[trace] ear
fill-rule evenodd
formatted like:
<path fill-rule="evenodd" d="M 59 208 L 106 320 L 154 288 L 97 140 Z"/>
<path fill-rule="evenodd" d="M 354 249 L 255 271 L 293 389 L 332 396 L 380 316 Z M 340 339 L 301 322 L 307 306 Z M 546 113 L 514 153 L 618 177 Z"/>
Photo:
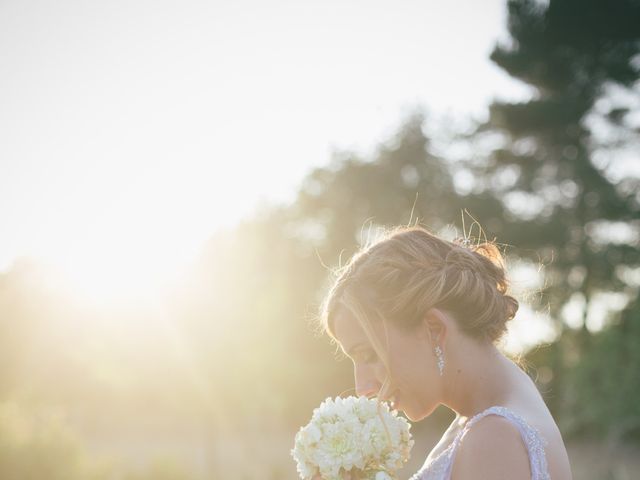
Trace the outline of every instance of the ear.
<path fill-rule="evenodd" d="M 428 310 L 423 318 L 422 325 L 422 330 L 425 339 L 430 343 L 431 347 L 438 345 L 443 349 L 449 326 L 450 318 L 441 310 L 436 308 L 432 308 Z"/>

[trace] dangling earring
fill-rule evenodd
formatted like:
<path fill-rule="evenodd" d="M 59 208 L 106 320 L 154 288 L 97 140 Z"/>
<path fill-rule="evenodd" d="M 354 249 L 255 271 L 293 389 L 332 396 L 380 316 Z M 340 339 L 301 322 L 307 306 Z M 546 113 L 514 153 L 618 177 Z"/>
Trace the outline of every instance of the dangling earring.
<path fill-rule="evenodd" d="M 435 347 L 435 351 L 437 358 L 437 362 L 440 376 L 444 375 L 443 374 L 444 366 L 445 365 L 443 353 L 439 346 L 437 344 Z"/>

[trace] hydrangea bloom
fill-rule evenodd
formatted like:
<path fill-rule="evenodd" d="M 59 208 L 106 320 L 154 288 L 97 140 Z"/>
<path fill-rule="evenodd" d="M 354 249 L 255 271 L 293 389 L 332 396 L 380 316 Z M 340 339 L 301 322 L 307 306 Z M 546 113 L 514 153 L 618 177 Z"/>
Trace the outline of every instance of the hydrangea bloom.
<path fill-rule="evenodd" d="M 295 443 L 291 453 L 297 463 L 297 470 L 301 479 L 308 480 L 319 474 L 324 480 L 340 480 L 346 472 L 356 473 L 356 478 L 367 480 L 393 480 L 397 471 L 409 458 L 410 451 L 414 443 L 410 433 L 410 426 L 406 419 L 397 415 L 397 410 L 390 410 L 386 403 L 364 397 L 350 396 L 346 398 L 327 399 L 314 411 L 310 422 L 299 430 L 295 437 Z"/>

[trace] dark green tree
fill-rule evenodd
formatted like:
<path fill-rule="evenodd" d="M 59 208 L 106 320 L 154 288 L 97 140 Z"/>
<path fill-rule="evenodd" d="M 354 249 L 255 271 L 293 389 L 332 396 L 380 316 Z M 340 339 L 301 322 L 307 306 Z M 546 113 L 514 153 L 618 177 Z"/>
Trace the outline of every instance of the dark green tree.
<path fill-rule="evenodd" d="M 502 215 L 502 203 L 488 192 L 462 194 L 455 189 L 454 166 L 446 159 L 433 152 L 430 138 L 425 134 L 426 115 L 419 110 L 407 118 L 392 138 L 380 144 L 378 150 L 371 158 L 363 159 L 350 152 L 336 154 L 331 165 L 312 171 L 302 183 L 295 205 L 295 216 L 300 221 L 316 227 L 315 231 L 320 232 L 318 245 L 321 252 L 333 260 L 344 248 L 343 258 L 354 251 L 368 233 L 366 229 L 370 221 L 374 225 L 393 225 L 418 219 L 423 224 L 436 231 L 454 222 L 466 208 L 480 219 L 492 223 L 499 222 Z"/>
<path fill-rule="evenodd" d="M 621 313 L 611 320 L 611 324 L 593 336 L 591 348 L 588 355 L 583 355 L 580 362 L 571 371 L 568 381 L 566 398 L 572 415 L 566 415 L 565 429 L 568 434 L 592 434 L 599 438 L 607 438 L 607 444 L 614 448 L 621 443 L 629 441 L 640 441 L 640 405 L 637 400 L 640 389 L 640 349 L 637 344 L 640 337 L 640 298 L 636 298 Z"/>
<path fill-rule="evenodd" d="M 621 167 L 614 157 L 622 151 L 638 158 L 632 147 L 638 140 L 638 126 L 633 123 L 633 98 L 637 99 L 640 74 L 640 2 L 629 0 L 551 0 L 547 3 L 533 0 L 509 0 L 508 5 L 508 41 L 496 46 L 490 59 L 513 77 L 526 84 L 532 91 L 531 99 L 523 102 L 496 101 L 491 105 L 489 119 L 476 130 L 473 142 L 479 144 L 491 142 L 491 153 L 481 161 L 469 161 L 470 167 L 505 205 L 509 224 L 502 238 L 517 246 L 519 254 L 545 264 L 546 295 L 539 297 L 556 320 L 561 341 L 547 351 L 553 377 L 549 402 L 553 410 L 563 406 L 564 371 L 568 364 L 586 356 L 592 342 L 586 319 L 594 298 L 601 292 L 624 292 L 630 300 L 637 296 L 637 285 L 628 280 L 627 270 L 640 267 L 638 236 L 640 229 L 639 178 L 620 178 Z M 561 310 L 572 297 L 584 303 L 582 329 L 564 336 L 566 326 L 561 319 Z"/>
<path fill-rule="evenodd" d="M 510 229 L 509 240 L 525 252 L 556 251 L 548 272 L 553 281 L 551 309 L 554 315 L 576 291 L 582 294 L 587 304 L 597 290 L 620 290 L 626 286 L 616 274 L 618 265 L 637 265 L 640 261 L 637 245 L 610 237 L 605 229 L 614 222 L 626 222 L 629 228 L 637 231 L 640 208 L 637 192 L 629 184 L 611 180 L 611 171 L 597 161 L 602 145 L 598 145 L 590 121 L 597 115 L 596 102 L 607 97 L 609 86 L 614 84 L 633 92 L 640 77 L 640 2 L 624 0 L 552 0 L 547 5 L 533 0 L 508 1 L 510 44 L 496 46 L 490 58 L 512 76 L 528 84 L 535 92 L 529 101 L 517 103 L 495 101 L 490 107 L 490 118 L 478 130 L 479 135 L 493 134 L 501 143 L 482 166 L 482 175 L 508 177 L 512 179 L 502 191 L 493 189 L 505 202 L 515 228 Z M 625 126 L 628 108 L 613 106 L 605 114 Z"/>

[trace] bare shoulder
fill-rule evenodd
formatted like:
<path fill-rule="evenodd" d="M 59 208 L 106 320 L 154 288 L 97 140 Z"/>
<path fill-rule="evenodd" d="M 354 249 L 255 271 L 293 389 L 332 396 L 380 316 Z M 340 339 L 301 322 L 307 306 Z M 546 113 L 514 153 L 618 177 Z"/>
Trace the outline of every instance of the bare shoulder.
<path fill-rule="evenodd" d="M 491 479 L 530 480 L 531 474 L 528 452 L 520 433 L 516 426 L 507 419 L 496 415 L 488 415 L 479 420 L 469 428 L 462 438 L 456 452 L 451 476 L 452 480 Z"/>

